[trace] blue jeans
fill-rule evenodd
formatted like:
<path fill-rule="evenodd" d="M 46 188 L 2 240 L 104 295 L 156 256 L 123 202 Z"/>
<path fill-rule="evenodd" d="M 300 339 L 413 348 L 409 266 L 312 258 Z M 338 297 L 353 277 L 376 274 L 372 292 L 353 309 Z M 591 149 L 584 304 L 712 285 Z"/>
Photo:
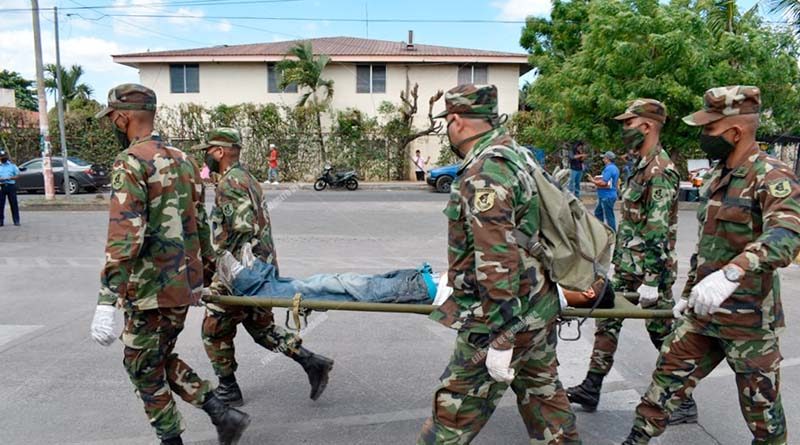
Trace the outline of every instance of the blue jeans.
<path fill-rule="evenodd" d="M 612 230 L 616 231 L 616 221 L 614 211 L 614 206 L 617 198 L 598 198 L 597 205 L 594 212 L 596 217 L 607 224 Z"/>
<path fill-rule="evenodd" d="M 278 168 L 269 168 L 268 173 L 268 181 L 270 182 L 274 181 L 278 181 Z"/>
<path fill-rule="evenodd" d="M 570 170 L 571 174 L 570 175 L 570 181 L 569 186 L 570 190 L 576 197 L 580 198 L 580 189 L 581 179 L 583 174 L 583 170 Z"/>
<path fill-rule="evenodd" d="M 411 303 L 432 304 L 432 299 L 428 294 L 428 290 L 422 275 L 418 270 L 412 269 L 397 270 L 381 275 L 366 275 L 349 273 L 333 274 L 318 274 L 305 279 L 297 279 L 277 276 L 274 266 L 257 259 L 253 266 L 240 272 L 233 281 L 233 291 L 238 295 L 278 298 L 291 298 L 297 293 L 301 293 L 304 299 L 393 303 Z"/>

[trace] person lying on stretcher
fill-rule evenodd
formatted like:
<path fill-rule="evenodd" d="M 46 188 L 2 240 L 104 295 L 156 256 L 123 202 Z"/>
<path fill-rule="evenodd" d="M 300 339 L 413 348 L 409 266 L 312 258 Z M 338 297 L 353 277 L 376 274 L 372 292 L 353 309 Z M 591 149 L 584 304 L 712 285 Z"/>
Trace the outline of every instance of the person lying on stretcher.
<path fill-rule="evenodd" d="M 441 304 L 452 292 L 452 288 L 447 286 L 447 276 L 432 272 L 430 264 L 424 263 L 419 269 L 401 269 L 378 275 L 346 273 L 320 274 L 301 279 L 279 276 L 273 266 L 256 258 L 252 253 L 251 245 L 247 244 L 242 248 L 241 263 L 227 250 L 220 257 L 217 263 L 219 279 L 236 295 L 275 298 L 292 298 L 297 292 L 306 300 L 353 301 L 360 302 L 426 304 Z"/>
<path fill-rule="evenodd" d="M 319 274 L 303 279 L 278 276 L 273 266 L 256 258 L 253 254 L 249 243 L 242 248 L 241 263 L 229 252 L 225 251 L 218 261 L 218 272 L 220 280 L 236 295 L 275 298 L 292 298 L 296 293 L 300 293 L 304 299 L 342 301 L 419 304 L 441 305 L 452 293 L 452 288 L 447 285 L 447 275 L 433 272 L 429 264 L 425 263 L 419 269 L 401 269 L 378 275 L 347 273 Z M 596 307 L 613 307 L 613 290 L 610 285 L 604 288 L 602 280 L 598 280 L 591 288 L 584 292 L 564 290 L 559 287 L 562 307 L 593 307 L 598 295 L 604 295 Z"/>

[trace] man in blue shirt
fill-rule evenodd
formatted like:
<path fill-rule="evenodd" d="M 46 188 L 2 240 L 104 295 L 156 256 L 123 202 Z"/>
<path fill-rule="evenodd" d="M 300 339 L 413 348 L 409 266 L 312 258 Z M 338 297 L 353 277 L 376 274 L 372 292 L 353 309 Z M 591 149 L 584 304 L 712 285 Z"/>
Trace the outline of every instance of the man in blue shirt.
<path fill-rule="evenodd" d="M 20 221 L 16 190 L 16 180 L 20 172 L 17 166 L 9 160 L 9 157 L 6 151 L 0 148 L 0 226 L 4 226 L 5 206 L 7 197 L 11 208 L 13 222 L 15 226 L 20 226 Z"/>
<path fill-rule="evenodd" d="M 598 202 L 595 211 L 595 216 L 602 221 L 605 221 L 612 230 L 616 231 L 616 222 L 614 212 L 614 206 L 617 199 L 617 187 L 620 173 L 618 167 L 614 164 L 615 154 L 608 150 L 603 157 L 603 161 L 605 165 L 601 176 L 595 177 L 593 181 L 597 188 L 597 194 Z"/>

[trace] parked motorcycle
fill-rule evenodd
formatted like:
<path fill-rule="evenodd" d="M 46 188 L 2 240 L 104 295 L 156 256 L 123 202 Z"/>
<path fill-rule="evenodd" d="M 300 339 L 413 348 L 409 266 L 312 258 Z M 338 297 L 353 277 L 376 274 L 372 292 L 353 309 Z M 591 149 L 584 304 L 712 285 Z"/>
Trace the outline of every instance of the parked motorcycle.
<path fill-rule="evenodd" d="M 321 175 L 314 184 L 314 190 L 321 191 L 328 187 L 335 188 L 344 187 L 348 190 L 352 191 L 358 189 L 358 179 L 355 170 L 333 173 L 333 168 L 331 164 L 326 164 Z"/>

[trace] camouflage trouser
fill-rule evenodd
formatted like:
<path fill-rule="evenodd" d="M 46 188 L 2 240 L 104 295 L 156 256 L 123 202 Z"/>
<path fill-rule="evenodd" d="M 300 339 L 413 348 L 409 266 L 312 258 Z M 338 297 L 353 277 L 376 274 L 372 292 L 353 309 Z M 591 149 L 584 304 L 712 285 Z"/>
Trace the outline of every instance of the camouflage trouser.
<path fill-rule="evenodd" d="M 179 334 L 183 329 L 188 307 L 179 307 L 137 311 L 125 311 L 125 326 L 121 337 L 124 345 L 124 365 L 137 392 L 143 401 L 146 413 L 159 438 L 164 439 L 180 435 L 183 430 L 182 419 L 171 393 L 176 393 L 185 401 L 197 407 L 201 406 L 211 387 L 209 382 L 202 380 L 187 364 L 183 362 L 173 350 Z"/>
<path fill-rule="evenodd" d="M 590 360 L 589 372 L 605 375 L 611 370 L 614 360 L 614 355 L 618 346 L 619 335 L 623 324 L 623 319 L 597 319 L 594 345 Z M 650 319 L 645 322 L 647 330 L 651 340 L 658 349 L 663 341 L 670 332 L 672 324 L 672 319 Z M 649 306 L 646 309 L 672 309 L 674 302 L 670 285 L 662 285 L 659 290 L 659 297 L 655 305 Z M 617 292 L 635 292 L 640 284 L 631 280 L 627 280 L 620 278 L 614 278 L 614 287 Z"/>
<path fill-rule="evenodd" d="M 280 352 L 291 357 L 295 355 L 302 342 L 300 338 L 292 333 L 287 331 L 274 323 L 274 316 L 270 308 L 229 306 L 207 304 L 207 306 L 202 328 L 202 337 L 207 354 L 218 377 L 225 377 L 234 373 L 238 366 L 235 357 L 234 337 L 237 331 L 237 325 L 242 324 L 254 340 L 258 344 L 273 352 Z"/>
<path fill-rule="evenodd" d="M 779 392 L 781 357 L 778 338 L 762 340 L 727 340 L 699 334 L 696 326 L 689 320 L 682 320 L 676 324 L 675 331 L 666 339 L 661 351 L 651 385 L 636 410 L 635 428 L 653 437 L 661 434 L 671 413 L 691 394 L 699 381 L 707 375 L 725 358 L 735 373 L 741 411 L 754 437 L 752 444 L 786 444 L 786 427 L 784 413 Z"/>
<path fill-rule="evenodd" d="M 470 443 L 489 419 L 509 385 L 494 381 L 490 376 L 485 366 L 485 355 L 488 348 L 488 335 L 465 332 L 458 332 L 455 350 L 441 379 L 442 385 L 435 392 L 432 417 L 424 423 L 417 444 L 461 445 Z M 517 396 L 518 409 L 526 426 L 532 445 L 581 444 L 576 427 L 576 419 L 557 374 L 557 360 L 556 353 L 557 335 L 554 324 L 545 329 L 517 334 L 512 364 L 517 376 L 510 386 Z"/>

